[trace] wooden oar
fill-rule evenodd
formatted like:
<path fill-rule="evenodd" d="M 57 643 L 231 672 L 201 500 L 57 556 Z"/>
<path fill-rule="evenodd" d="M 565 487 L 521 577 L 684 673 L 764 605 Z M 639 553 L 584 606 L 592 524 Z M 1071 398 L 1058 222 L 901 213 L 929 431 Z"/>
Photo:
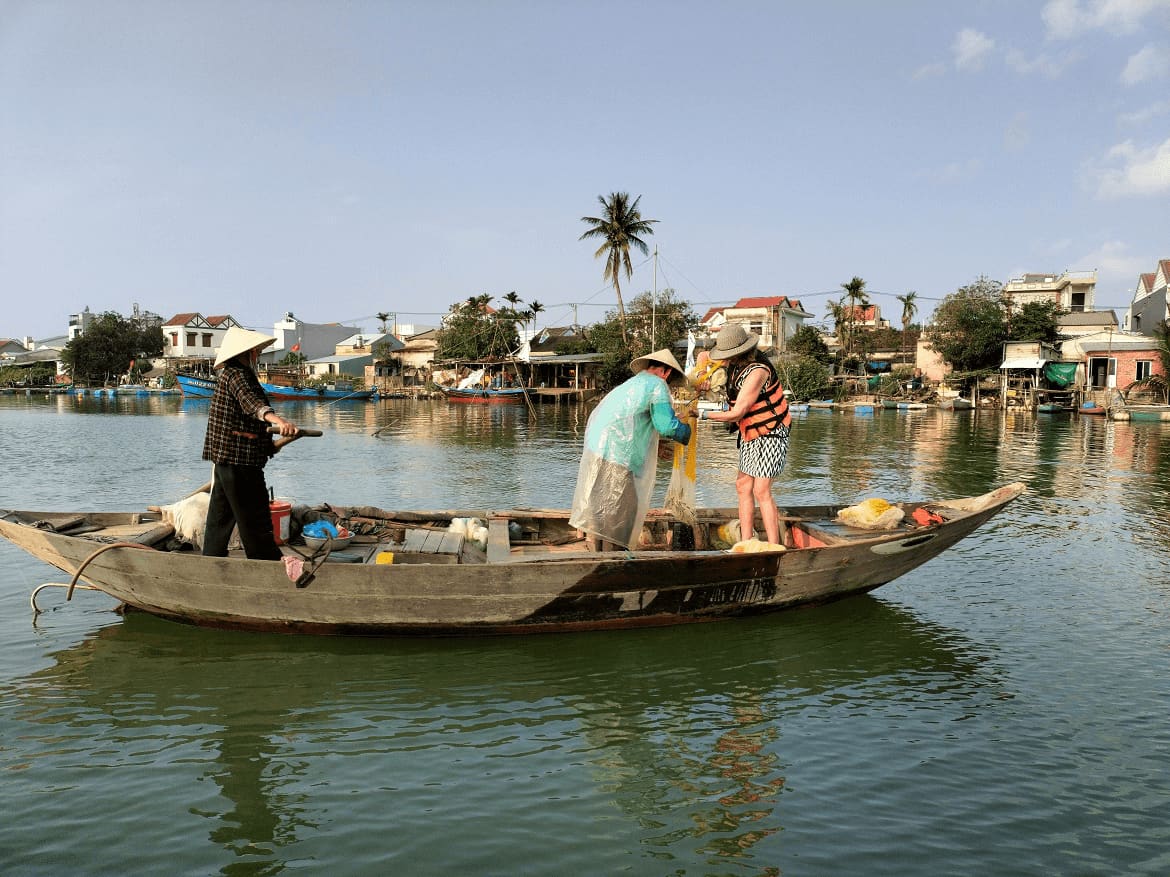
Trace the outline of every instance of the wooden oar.
<path fill-rule="evenodd" d="M 301 437 L 319 437 L 323 435 L 322 430 L 306 429 L 298 428 L 298 432 L 294 435 L 280 438 L 273 442 L 274 448 L 277 451 Z M 185 496 L 181 501 L 201 493 L 211 492 L 213 482 L 209 481 L 199 488 Z M 279 434 L 279 427 L 270 426 L 267 431 L 273 434 Z M 149 511 L 158 511 L 158 506 L 148 506 Z"/>

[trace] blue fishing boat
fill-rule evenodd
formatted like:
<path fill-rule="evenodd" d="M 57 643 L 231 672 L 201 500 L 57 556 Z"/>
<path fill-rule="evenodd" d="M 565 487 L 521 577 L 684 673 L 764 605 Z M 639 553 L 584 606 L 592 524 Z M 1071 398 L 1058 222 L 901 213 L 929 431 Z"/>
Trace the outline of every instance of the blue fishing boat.
<path fill-rule="evenodd" d="M 373 400 L 377 398 L 377 389 L 354 389 L 352 384 L 347 382 L 339 382 L 326 386 L 288 386 L 261 381 L 261 385 L 271 400 L 289 400 L 312 401 Z M 175 377 L 184 397 L 209 398 L 214 394 L 216 380 L 214 376 L 190 374 L 180 374 Z"/>

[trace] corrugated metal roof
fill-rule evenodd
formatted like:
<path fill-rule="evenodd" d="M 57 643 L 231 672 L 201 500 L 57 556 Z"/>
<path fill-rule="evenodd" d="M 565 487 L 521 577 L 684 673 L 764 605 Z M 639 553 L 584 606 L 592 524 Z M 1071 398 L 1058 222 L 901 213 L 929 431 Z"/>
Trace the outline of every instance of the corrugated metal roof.
<path fill-rule="evenodd" d="M 1011 369 L 1038 369 L 1043 367 L 1048 360 L 1037 357 L 1018 357 L 1020 358 L 1006 359 L 1000 366 L 1000 370 Z"/>

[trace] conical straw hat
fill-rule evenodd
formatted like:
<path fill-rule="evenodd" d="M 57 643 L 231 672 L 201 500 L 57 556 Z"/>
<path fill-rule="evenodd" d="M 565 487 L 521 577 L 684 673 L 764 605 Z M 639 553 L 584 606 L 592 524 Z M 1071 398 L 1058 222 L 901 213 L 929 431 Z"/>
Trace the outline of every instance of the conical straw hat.
<path fill-rule="evenodd" d="M 234 326 L 229 328 L 220 347 L 214 364 L 214 368 L 219 368 L 232 358 L 255 349 L 262 349 L 274 343 L 277 338 L 264 334 Z"/>
<path fill-rule="evenodd" d="M 662 349 L 634 359 L 629 366 L 634 373 L 639 373 L 651 365 L 664 365 L 672 369 L 673 373 L 667 383 L 673 385 L 685 379 L 685 372 L 669 349 Z"/>

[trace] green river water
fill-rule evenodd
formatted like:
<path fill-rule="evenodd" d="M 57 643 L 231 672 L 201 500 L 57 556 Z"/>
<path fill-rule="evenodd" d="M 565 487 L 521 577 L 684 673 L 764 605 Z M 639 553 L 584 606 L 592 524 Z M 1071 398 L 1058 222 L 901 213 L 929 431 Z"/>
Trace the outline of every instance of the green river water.
<path fill-rule="evenodd" d="M 1170 860 L 1170 425 L 932 410 L 858 415 L 812 411 L 795 421 L 788 467 L 776 484 L 780 504 L 947 498 L 1023 480 L 1030 491 L 982 530 L 913 573 L 864 597 L 766 618 L 648 631 L 458 640 L 350 640 L 216 632 L 112 612 L 113 601 L 94 593 L 40 595 L 47 612 L 33 622 L 28 596 L 37 585 L 63 576 L 4 542 L 0 554 L 0 873 L 24 874 L 1023 875 L 1168 874 Z M 566 506 L 571 498 L 586 411 L 575 407 L 456 406 L 443 402 L 386 401 L 329 405 L 283 404 L 280 413 L 327 433 L 282 450 L 267 470 L 277 494 L 303 502 L 370 503 L 392 508 Z M 117 510 L 173 501 L 208 480 L 200 458 L 207 402 L 169 398 L 105 400 L 0 396 L 4 508 Z M 703 505 L 734 505 L 734 442 L 703 425 L 697 498 Z"/>

